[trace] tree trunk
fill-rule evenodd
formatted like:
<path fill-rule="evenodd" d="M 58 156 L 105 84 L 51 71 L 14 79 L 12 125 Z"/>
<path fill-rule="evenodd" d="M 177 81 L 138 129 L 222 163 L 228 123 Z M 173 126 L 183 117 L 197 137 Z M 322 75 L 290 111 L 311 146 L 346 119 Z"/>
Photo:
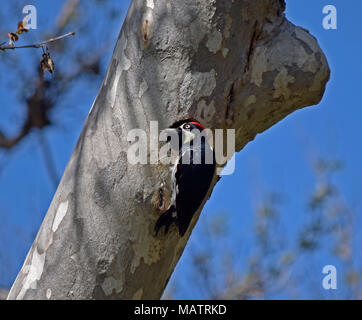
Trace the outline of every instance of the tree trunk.
<path fill-rule="evenodd" d="M 182 253 L 199 214 L 195 216 L 185 236 L 181 238 L 174 226 L 165 237 L 162 229 L 156 238 L 153 234 L 154 223 L 170 201 L 167 166 L 157 165 L 131 165 L 127 160 L 128 141 L 127 134 L 132 128 L 140 128 L 149 133 L 150 121 L 157 121 L 160 130 L 172 125 L 175 121 L 186 118 L 196 118 L 208 128 L 235 128 L 236 152 L 240 150 L 259 133 L 267 129 L 295 110 L 320 102 L 329 76 L 329 68 L 325 57 L 314 38 L 305 30 L 290 23 L 284 16 L 285 4 L 283 0 L 210 0 L 200 1 L 134 0 L 129 10 L 118 40 L 106 75 L 43 223 L 9 294 L 8 299 L 159 299 Z"/>
<path fill-rule="evenodd" d="M 0 300 L 5 300 L 7 298 L 8 294 L 8 290 L 0 288 Z"/>

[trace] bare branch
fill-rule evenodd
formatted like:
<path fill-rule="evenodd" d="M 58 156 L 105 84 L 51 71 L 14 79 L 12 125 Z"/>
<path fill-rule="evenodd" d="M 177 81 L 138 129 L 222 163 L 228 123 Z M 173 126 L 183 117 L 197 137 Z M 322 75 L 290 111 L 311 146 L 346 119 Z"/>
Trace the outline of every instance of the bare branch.
<path fill-rule="evenodd" d="M 46 44 L 57 41 L 69 36 L 74 35 L 75 35 L 75 32 L 69 32 L 69 33 L 47 40 L 34 44 L 20 46 L 16 46 L 10 45 L 4 47 L 0 46 L 0 50 L 7 50 L 11 49 L 28 48 L 39 48 Z"/>

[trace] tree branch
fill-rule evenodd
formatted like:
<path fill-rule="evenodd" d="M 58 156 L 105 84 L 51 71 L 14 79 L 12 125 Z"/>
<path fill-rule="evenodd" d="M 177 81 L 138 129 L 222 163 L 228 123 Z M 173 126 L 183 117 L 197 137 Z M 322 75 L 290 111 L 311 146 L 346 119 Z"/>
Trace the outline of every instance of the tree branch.
<path fill-rule="evenodd" d="M 12 49 L 29 48 L 39 48 L 46 44 L 54 42 L 62 39 L 69 36 L 75 35 L 75 32 L 70 32 L 65 34 L 48 40 L 42 41 L 38 43 L 34 44 L 20 46 L 16 46 L 10 45 L 3 47 L 2 46 L 3 42 L 0 46 L 0 50 L 8 50 Z"/>

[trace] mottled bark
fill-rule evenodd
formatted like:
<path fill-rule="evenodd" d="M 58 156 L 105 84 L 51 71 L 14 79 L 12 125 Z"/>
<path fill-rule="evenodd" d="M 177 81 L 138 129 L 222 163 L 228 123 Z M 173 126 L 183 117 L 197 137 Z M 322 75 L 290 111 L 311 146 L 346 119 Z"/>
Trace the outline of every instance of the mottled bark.
<path fill-rule="evenodd" d="M 158 121 L 160 130 L 183 118 L 196 118 L 209 128 L 236 128 L 236 151 L 240 150 L 257 135 L 297 109 L 318 103 L 322 97 L 329 74 L 328 64 L 315 39 L 305 30 L 290 23 L 284 16 L 284 1 L 278 0 L 219 0 L 196 1 L 134 0 L 129 10 L 114 51 L 108 71 L 43 223 L 23 266 L 9 294 L 9 299 L 159 299 L 173 270 L 183 251 L 197 217 L 193 221 L 186 235 L 182 239 L 174 226 L 166 237 L 161 231 L 157 237 L 153 237 L 153 228 L 157 218 L 170 201 L 169 185 L 162 186 L 162 180 L 167 181 L 168 167 L 158 165 L 130 165 L 127 161 L 127 132 L 134 127 L 148 131 L 150 121 Z M 159 189 L 163 188 L 164 199 L 160 199 Z"/>

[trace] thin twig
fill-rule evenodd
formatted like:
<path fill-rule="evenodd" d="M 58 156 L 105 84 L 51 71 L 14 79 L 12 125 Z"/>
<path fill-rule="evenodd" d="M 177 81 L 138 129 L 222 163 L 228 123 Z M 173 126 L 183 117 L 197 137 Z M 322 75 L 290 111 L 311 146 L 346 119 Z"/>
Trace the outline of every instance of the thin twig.
<path fill-rule="evenodd" d="M 69 32 L 69 33 L 53 38 L 34 44 L 29 45 L 17 46 L 10 45 L 3 47 L 0 44 L 0 50 L 18 49 L 21 48 L 39 48 L 46 44 L 53 42 L 72 35 L 75 35 L 75 32 Z"/>

